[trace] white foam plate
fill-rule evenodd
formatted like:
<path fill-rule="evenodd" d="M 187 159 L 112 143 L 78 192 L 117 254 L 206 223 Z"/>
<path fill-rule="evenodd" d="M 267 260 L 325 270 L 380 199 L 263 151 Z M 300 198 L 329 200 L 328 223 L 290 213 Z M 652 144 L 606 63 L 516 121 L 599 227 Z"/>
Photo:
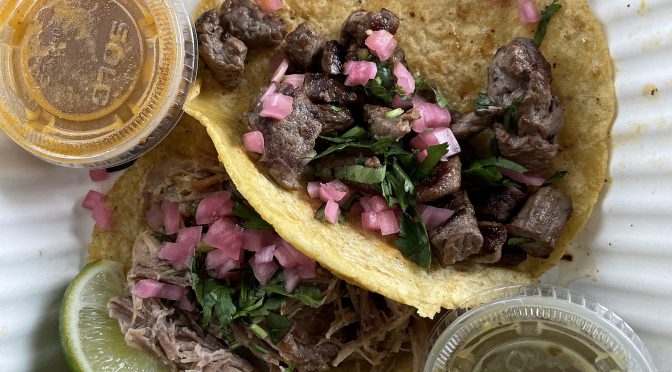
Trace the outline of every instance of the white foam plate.
<path fill-rule="evenodd" d="M 564 265 L 545 277 L 545 281 L 567 285 L 592 297 L 622 316 L 644 340 L 661 371 L 672 371 L 672 277 L 672 247 L 669 234 L 672 216 L 672 105 L 672 0 L 592 0 L 591 7 L 604 24 L 617 74 L 618 114 L 611 137 L 610 179 L 587 227 L 572 247 L 573 265 Z M 91 184 L 86 171 L 57 168 L 31 157 L 0 132 L 0 371 L 66 370 L 58 339 L 58 310 L 64 289 L 83 265 L 92 225 L 88 212 L 80 208 L 82 198 L 90 188 L 106 191 L 112 183 Z M 196 0 L 185 0 L 189 8 L 194 9 Z"/>

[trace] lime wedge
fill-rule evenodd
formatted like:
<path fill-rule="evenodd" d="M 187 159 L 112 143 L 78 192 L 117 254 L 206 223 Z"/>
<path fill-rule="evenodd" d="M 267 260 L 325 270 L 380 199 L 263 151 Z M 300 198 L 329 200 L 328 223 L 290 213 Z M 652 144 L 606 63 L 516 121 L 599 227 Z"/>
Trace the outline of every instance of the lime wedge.
<path fill-rule="evenodd" d="M 60 316 L 60 337 L 67 362 L 73 371 L 94 371 L 98 372 L 115 371 L 164 371 L 160 364 L 148 355 L 127 345 L 119 326 L 118 321 L 109 317 L 106 304 L 111 297 L 125 295 L 125 282 L 122 264 L 113 261 L 101 260 L 87 264 L 66 289 Z"/>

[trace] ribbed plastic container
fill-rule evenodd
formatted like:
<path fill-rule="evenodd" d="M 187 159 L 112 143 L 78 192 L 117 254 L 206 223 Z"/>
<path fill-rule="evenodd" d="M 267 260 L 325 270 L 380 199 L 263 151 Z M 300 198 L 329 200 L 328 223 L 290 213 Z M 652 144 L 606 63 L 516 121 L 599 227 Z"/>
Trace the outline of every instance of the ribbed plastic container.
<path fill-rule="evenodd" d="M 640 339 L 622 319 L 603 306 L 572 290 L 548 285 L 537 284 L 533 285 L 507 287 L 487 291 L 472 297 L 441 319 L 432 332 L 428 344 L 430 346 L 424 372 L 455 371 L 518 371 L 612 371 L 647 372 L 656 370 L 649 354 Z"/>
<path fill-rule="evenodd" d="M 42 159 L 62 166 L 96 168 L 110 167 L 131 161 L 158 144 L 173 128 L 182 114 L 182 107 L 196 75 L 197 54 L 194 27 L 182 2 L 178 0 L 40 0 L 0 2 L 0 128 L 25 150 Z"/>

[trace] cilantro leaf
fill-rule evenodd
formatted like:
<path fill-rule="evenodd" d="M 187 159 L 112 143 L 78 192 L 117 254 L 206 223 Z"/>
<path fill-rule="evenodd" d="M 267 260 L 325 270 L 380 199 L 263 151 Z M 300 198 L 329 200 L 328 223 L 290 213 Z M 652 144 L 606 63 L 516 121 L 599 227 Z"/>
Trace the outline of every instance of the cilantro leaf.
<path fill-rule="evenodd" d="M 565 177 L 568 173 L 568 171 L 558 171 L 544 181 L 544 185 L 549 185 L 554 183 Z"/>
<path fill-rule="evenodd" d="M 236 308 L 231 297 L 231 289 L 218 283 L 215 279 L 210 278 L 206 278 L 202 280 L 200 278 L 193 284 L 196 295 L 196 298 L 203 310 L 203 324 L 206 325 L 210 323 L 213 310 L 219 321 L 221 327 L 227 327 L 233 319 L 236 312 Z"/>
<path fill-rule="evenodd" d="M 364 138 L 367 134 L 366 130 L 360 126 L 355 126 L 344 133 L 338 137 L 321 136 L 319 137 L 330 142 L 337 143 L 344 143 L 351 142 L 357 139 Z"/>
<path fill-rule="evenodd" d="M 557 2 L 560 0 L 553 0 L 553 2 L 545 7 L 541 14 L 541 18 L 534 36 L 535 44 L 539 47 L 544 39 L 550 19 L 561 9 L 562 5 Z"/>
<path fill-rule="evenodd" d="M 323 305 L 325 298 L 319 288 L 309 285 L 300 284 L 293 292 L 287 292 L 283 284 L 284 280 L 284 275 L 278 275 L 276 280 L 273 280 L 264 287 L 265 292 L 278 294 L 287 297 L 295 299 L 310 307 L 317 308 Z"/>
<path fill-rule="evenodd" d="M 415 207 L 409 209 L 409 213 L 403 213 L 401 218 L 399 238 L 395 242 L 395 246 L 401 251 L 402 255 L 425 269 L 429 269 L 431 262 L 431 251 L 428 233 L 424 224 Z"/>
<path fill-rule="evenodd" d="M 245 228 L 252 229 L 272 230 L 273 228 L 270 224 L 263 220 L 259 214 L 255 210 L 249 206 L 245 204 L 240 202 L 236 202 L 234 206 L 233 211 L 234 215 L 239 218 L 244 220 L 242 224 Z"/>
<path fill-rule="evenodd" d="M 448 108 L 453 111 L 457 111 L 451 103 L 447 100 L 438 87 L 434 84 L 430 82 L 425 80 L 420 76 L 416 74 L 415 79 L 416 89 L 422 89 L 431 90 L 434 94 L 436 99 L 436 103 L 442 108 Z"/>
<path fill-rule="evenodd" d="M 498 104 L 494 101 L 484 92 L 479 92 L 474 103 L 474 111 L 477 116 L 485 116 L 491 114 L 491 108 L 495 107 L 498 108 L 504 107 L 502 105 Z"/>
<path fill-rule="evenodd" d="M 522 244 L 533 242 L 534 242 L 534 239 L 522 237 L 512 237 L 507 239 L 506 245 L 509 246 L 518 246 Z"/>
<path fill-rule="evenodd" d="M 377 65 L 377 71 L 376 78 L 369 81 L 364 87 L 365 93 L 370 96 L 379 98 L 387 104 L 391 103 L 396 92 L 395 78 L 391 70 L 392 65 L 388 62 L 379 62 Z"/>
<path fill-rule="evenodd" d="M 519 164 L 504 158 L 498 157 L 492 157 L 479 160 L 470 164 L 468 168 L 461 173 L 469 178 L 485 186 L 492 187 L 511 186 L 519 188 L 523 187 L 519 184 L 509 179 L 505 179 L 499 170 L 499 168 L 505 168 L 513 170 L 520 173 L 524 173 L 528 171 L 528 169 Z"/>
<path fill-rule="evenodd" d="M 377 168 L 367 167 L 360 165 L 349 165 L 347 166 L 338 167 L 334 169 L 334 177 L 340 180 L 347 180 L 365 184 L 376 184 L 382 182 L 386 174 L 386 167 L 381 167 Z"/>
<path fill-rule="evenodd" d="M 436 166 L 444 155 L 448 152 L 448 144 L 440 144 L 436 145 L 430 146 L 426 149 L 427 151 L 427 156 L 425 159 L 415 171 L 414 175 L 417 179 L 422 180 L 428 178 L 432 171 Z"/>
<path fill-rule="evenodd" d="M 412 202 L 414 202 L 416 189 L 414 183 L 396 159 L 392 159 L 391 169 L 386 173 L 384 185 L 381 186 L 384 195 L 388 201 L 388 205 L 392 205 L 390 197 L 394 196 L 394 199 L 399 205 L 402 211 L 405 211 Z"/>
<path fill-rule="evenodd" d="M 515 129 L 519 116 L 518 111 L 521 104 L 523 100 L 524 96 L 520 94 L 520 96 L 513 100 L 511 104 L 507 107 L 505 113 L 503 126 L 506 131 L 510 132 Z"/>
<path fill-rule="evenodd" d="M 265 322 L 271 337 L 271 340 L 276 344 L 282 340 L 285 336 L 291 329 L 294 323 L 286 317 L 281 315 L 271 313 L 265 318 Z"/>

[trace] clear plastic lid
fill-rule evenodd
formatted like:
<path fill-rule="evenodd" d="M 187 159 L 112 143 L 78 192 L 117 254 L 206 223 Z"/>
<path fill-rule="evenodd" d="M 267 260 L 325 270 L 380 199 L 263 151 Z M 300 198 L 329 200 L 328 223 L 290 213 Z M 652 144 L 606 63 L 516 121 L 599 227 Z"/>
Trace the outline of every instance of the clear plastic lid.
<path fill-rule="evenodd" d="M 515 371 L 519 372 L 538 371 L 656 371 L 652 360 L 640 339 L 622 319 L 603 306 L 574 291 L 554 286 L 537 284 L 496 289 L 473 296 L 442 318 L 432 332 L 428 343 L 429 348 L 424 371 Z"/>
<path fill-rule="evenodd" d="M 12 139 L 34 155 L 61 165 L 84 167 L 109 167 L 132 160 L 158 143 L 174 126 L 182 113 L 181 108 L 194 78 L 196 66 L 195 30 L 180 0 L 34 0 L 30 1 L 0 0 L 0 126 Z"/>

